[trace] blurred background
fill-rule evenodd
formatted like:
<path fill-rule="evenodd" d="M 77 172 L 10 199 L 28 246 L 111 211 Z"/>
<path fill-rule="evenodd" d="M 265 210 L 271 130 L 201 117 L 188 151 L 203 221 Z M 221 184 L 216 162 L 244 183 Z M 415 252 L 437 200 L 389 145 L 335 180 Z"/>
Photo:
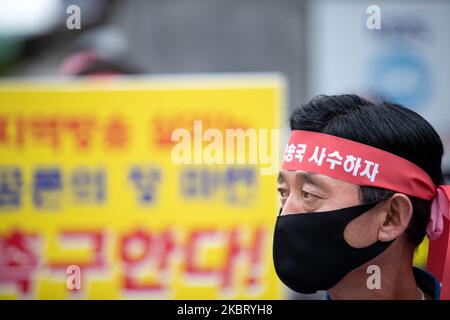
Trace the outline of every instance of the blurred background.
<path fill-rule="evenodd" d="M 392 0 L 386 1 L 334 0 L 165 0 L 0 0 L 0 75 L 2 82 L 25 80 L 37 82 L 47 77 L 95 77 L 144 76 L 206 74 L 231 73 L 235 74 L 276 73 L 284 78 L 286 98 L 277 110 L 281 122 L 274 127 L 286 128 L 289 110 L 307 101 L 317 94 L 335 94 L 351 92 L 375 99 L 385 99 L 406 105 L 422 115 L 437 129 L 447 149 L 450 145 L 450 36 L 450 0 Z M 269 297 L 274 298 L 299 297 L 283 289 L 278 292 L 241 296 L 249 298 Z M 367 26 L 373 11 L 367 11 L 372 4 L 380 9 L 380 29 Z M 204 291 L 198 296 L 205 298 L 235 297 Z M 446 153 L 443 165 L 447 176 L 450 169 L 450 155 Z M 417 259 L 417 263 L 423 266 L 426 255 L 426 248 Z M 70 297 L 106 297 L 100 294 L 88 296 L 76 295 Z M 80 14 L 79 29 L 76 24 L 77 7 Z M 161 298 L 172 298 L 176 295 L 155 295 Z M 50 292 L 43 297 L 61 297 Z M 26 297 L 41 297 L 35 291 Z M 271 197 L 276 200 L 275 188 Z M 20 293 L 6 295 L 20 297 Z"/>

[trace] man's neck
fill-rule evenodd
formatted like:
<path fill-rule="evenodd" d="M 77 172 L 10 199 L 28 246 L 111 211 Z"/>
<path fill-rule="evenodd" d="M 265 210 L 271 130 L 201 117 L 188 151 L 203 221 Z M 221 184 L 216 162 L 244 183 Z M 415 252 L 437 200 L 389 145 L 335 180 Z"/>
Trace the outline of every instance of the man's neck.
<path fill-rule="evenodd" d="M 419 290 L 413 274 L 412 262 L 414 250 L 408 245 L 401 242 L 391 244 L 393 245 L 381 255 L 364 265 L 354 270 L 344 277 L 336 286 L 329 290 L 330 297 L 334 300 L 372 300 L 376 299 L 397 300 L 411 300 L 422 299 L 422 292 Z M 379 288 L 368 289 L 367 281 L 371 274 L 367 272 L 369 265 L 377 265 L 380 269 L 380 284 Z"/>

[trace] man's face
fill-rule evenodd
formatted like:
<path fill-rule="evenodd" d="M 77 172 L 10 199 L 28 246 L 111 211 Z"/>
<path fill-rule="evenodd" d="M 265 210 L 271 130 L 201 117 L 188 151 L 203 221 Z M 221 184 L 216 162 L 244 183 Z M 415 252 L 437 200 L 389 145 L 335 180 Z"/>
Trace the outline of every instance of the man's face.
<path fill-rule="evenodd" d="M 329 211 L 336 210 L 361 204 L 360 193 L 360 189 L 358 185 L 353 184 L 343 181 L 334 179 L 324 175 L 299 170 L 295 171 L 280 170 L 278 178 L 278 190 L 280 195 L 282 208 L 281 215 L 296 214 L 300 213 Z M 344 237 L 349 244 L 354 247 L 359 248 L 365 247 L 372 244 L 378 240 L 378 227 L 380 224 L 380 218 L 375 214 L 364 214 L 351 222 L 345 230 Z M 375 207 L 369 211 L 375 213 L 378 209 Z"/>
<path fill-rule="evenodd" d="M 278 179 L 278 190 L 280 195 L 282 208 L 281 215 L 309 212 L 335 210 L 360 204 L 360 190 L 357 185 L 334 179 L 324 175 L 312 173 L 304 171 L 293 171 L 281 170 Z"/>

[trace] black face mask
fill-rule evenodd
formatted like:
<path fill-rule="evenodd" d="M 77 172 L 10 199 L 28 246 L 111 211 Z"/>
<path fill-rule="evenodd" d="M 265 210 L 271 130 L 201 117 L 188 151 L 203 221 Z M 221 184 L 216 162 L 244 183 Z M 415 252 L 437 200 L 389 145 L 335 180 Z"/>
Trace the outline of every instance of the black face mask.
<path fill-rule="evenodd" d="M 378 203 L 370 203 L 331 211 L 284 215 L 278 217 L 275 227 L 273 247 L 273 256 L 276 273 L 282 282 L 294 291 L 301 293 L 313 293 L 319 290 L 326 290 L 332 288 L 346 275 L 351 271 L 371 260 L 387 249 L 392 242 L 377 242 L 365 248 L 353 248 L 344 239 L 344 229 L 351 221 L 374 207 Z"/>

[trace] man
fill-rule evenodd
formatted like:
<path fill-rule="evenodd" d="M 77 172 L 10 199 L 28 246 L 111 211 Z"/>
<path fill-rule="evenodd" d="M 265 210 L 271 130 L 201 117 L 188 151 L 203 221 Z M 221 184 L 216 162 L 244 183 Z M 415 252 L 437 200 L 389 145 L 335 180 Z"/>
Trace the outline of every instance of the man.
<path fill-rule="evenodd" d="M 439 299 L 440 289 L 439 282 L 431 273 L 412 267 L 414 251 L 428 233 L 431 239 L 437 238 L 443 233 L 448 233 L 448 224 L 443 231 L 443 220 L 448 219 L 448 187 L 440 186 L 443 182 L 441 167 L 443 147 L 439 136 L 429 123 L 415 112 L 396 104 L 370 102 L 355 95 L 318 96 L 307 104 L 295 109 L 290 119 L 291 135 L 278 181 L 278 189 L 281 199 L 281 208 L 274 233 L 274 258 L 275 268 L 280 279 L 293 290 L 303 293 L 313 293 L 319 290 L 328 290 L 327 298 L 334 299 Z M 447 277 L 445 262 L 448 234 L 444 234 L 435 255 L 439 265 L 437 269 L 440 277 Z M 369 272 L 379 272 L 379 282 L 375 287 L 368 285 Z"/>

